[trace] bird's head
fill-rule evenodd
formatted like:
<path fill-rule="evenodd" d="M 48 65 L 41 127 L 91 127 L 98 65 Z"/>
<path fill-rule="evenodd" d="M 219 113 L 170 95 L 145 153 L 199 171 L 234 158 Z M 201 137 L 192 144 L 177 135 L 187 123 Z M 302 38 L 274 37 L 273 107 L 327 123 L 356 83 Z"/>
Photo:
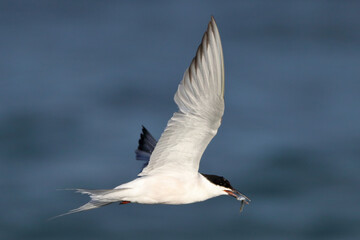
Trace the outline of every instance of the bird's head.
<path fill-rule="evenodd" d="M 229 181 L 223 177 L 221 176 L 205 174 L 202 174 L 208 181 L 215 185 L 216 185 L 220 192 L 219 191 L 219 195 L 228 195 L 234 197 L 242 203 L 240 211 L 242 211 L 244 204 L 249 204 L 250 200 L 250 199 L 232 187 Z"/>

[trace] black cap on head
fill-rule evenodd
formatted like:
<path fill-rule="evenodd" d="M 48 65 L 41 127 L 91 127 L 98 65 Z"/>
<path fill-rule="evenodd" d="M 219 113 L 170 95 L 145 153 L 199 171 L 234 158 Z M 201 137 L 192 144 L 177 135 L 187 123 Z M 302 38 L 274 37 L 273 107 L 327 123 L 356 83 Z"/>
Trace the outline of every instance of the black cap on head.
<path fill-rule="evenodd" d="M 216 185 L 222 186 L 226 188 L 233 189 L 233 188 L 228 180 L 221 176 L 205 174 L 201 174 L 211 182 Z"/>

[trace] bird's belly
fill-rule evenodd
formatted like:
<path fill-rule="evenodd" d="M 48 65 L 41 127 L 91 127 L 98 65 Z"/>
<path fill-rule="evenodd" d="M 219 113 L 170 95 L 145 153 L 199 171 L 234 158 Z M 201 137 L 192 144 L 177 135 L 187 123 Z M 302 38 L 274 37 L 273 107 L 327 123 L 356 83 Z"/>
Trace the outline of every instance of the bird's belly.
<path fill-rule="evenodd" d="M 204 196 L 197 191 L 196 178 L 194 181 L 190 181 L 190 179 L 186 179 L 169 176 L 151 176 L 147 177 L 143 177 L 135 180 L 129 183 L 133 183 L 131 188 L 133 192 L 128 196 L 127 200 L 133 202 L 144 204 L 186 204 L 201 201 L 208 199 L 208 197 Z"/>

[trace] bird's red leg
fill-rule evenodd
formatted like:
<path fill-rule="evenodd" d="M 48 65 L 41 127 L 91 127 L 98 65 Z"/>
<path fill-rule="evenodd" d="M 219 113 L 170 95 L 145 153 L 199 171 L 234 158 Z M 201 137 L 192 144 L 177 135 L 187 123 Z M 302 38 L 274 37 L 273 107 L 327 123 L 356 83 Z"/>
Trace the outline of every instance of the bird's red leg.
<path fill-rule="evenodd" d="M 132 203 L 130 201 L 122 201 L 118 204 L 125 204 Z"/>

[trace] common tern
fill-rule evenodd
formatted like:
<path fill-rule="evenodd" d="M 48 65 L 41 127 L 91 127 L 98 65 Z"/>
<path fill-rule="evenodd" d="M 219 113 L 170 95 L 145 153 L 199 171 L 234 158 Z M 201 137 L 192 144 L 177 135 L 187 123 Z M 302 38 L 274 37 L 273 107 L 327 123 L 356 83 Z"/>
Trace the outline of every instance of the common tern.
<path fill-rule="evenodd" d="M 120 185 L 113 189 L 97 190 L 75 189 L 78 193 L 90 195 L 91 200 L 82 206 L 56 217 L 101 207 L 113 203 L 126 204 L 130 203 L 151 204 L 187 204 L 202 201 L 222 195 L 228 195 L 234 197 L 241 202 L 241 211 L 244 204 L 248 204 L 250 199 L 232 187 L 229 181 L 221 176 L 198 173 L 199 165 L 203 153 L 211 140 L 216 134 L 221 122 L 224 111 L 224 68 L 222 47 L 219 32 L 215 21 L 212 16 L 195 56 L 185 73 L 174 98 L 179 110 L 173 114 L 158 142 L 154 138 L 144 126 L 143 126 L 135 159 L 145 161 L 143 169 L 134 180 Z"/>

